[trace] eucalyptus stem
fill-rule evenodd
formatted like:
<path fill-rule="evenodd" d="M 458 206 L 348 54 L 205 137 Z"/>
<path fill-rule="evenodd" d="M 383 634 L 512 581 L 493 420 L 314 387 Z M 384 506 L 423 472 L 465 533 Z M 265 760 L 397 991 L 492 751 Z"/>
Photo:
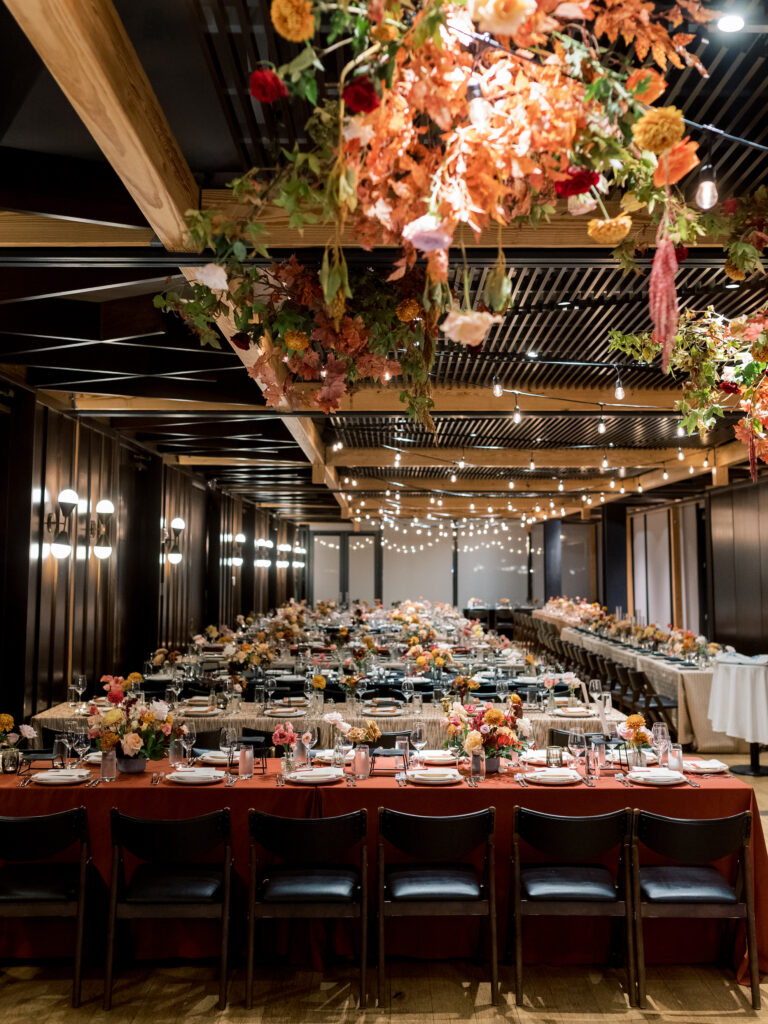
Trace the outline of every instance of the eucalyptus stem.
<path fill-rule="evenodd" d="M 593 196 L 598 204 L 601 211 L 605 219 L 607 220 L 611 219 L 599 193 L 595 186 L 590 186 L 590 192 Z"/>

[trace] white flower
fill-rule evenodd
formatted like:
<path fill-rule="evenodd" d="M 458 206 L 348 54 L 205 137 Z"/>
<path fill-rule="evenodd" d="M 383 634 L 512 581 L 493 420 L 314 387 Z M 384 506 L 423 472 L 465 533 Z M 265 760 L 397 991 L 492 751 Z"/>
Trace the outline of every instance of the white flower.
<path fill-rule="evenodd" d="M 29 725 L 23 724 L 19 726 L 19 729 L 22 737 L 26 739 L 33 739 L 37 737 L 37 733 L 35 729 Z"/>
<path fill-rule="evenodd" d="M 236 654 L 236 648 L 234 644 L 228 644 L 223 647 L 222 653 L 223 657 L 229 660 L 233 659 Z"/>
<path fill-rule="evenodd" d="M 225 269 L 214 263 L 210 263 L 195 270 L 195 278 L 197 282 L 206 286 L 214 291 L 226 291 L 228 287 L 228 281 Z"/>
<path fill-rule="evenodd" d="M 597 201 L 588 193 L 581 193 L 583 194 L 569 196 L 567 200 L 567 205 L 568 211 L 571 215 L 576 216 L 592 212 L 597 207 Z"/>
<path fill-rule="evenodd" d="M 513 35 L 523 22 L 535 12 L 537 7 L 536 0 L 468 0 L 467 9 L 470 16 L 482 32 L 488 32 L 500 35 Z"/>
<path fill-rule="evenodd" d="M 416 248 L 424 252 L 438 251 L 449 247 L 452 241 L 453 236 L 436 216 L 429 213 L 405 225 L 402 231 L 402 237 Z"/>
<path fill-rule="evenodd" d="M 163 721 L 165 720 L 169 712 L 169 705 L 163 701 L 155 701 L 150 704 L 149 709 L 151 713 L 155 716 L 156 720 Z"/>
<path fill-rule="evenodd" d="M 355 139 L 359 140 L 361 147 L 366 147 L 372 139 L 374 134 L 373 128 L 362 123 L 362 117 L 352 117 L 344 120 L 343 135 L 345 141 L 350 141 Z"/>
<path fill-rule="evenodd" d="M 478 345 L 484 340 L 493 325 L 501 323 L 503 319 L 500 315 L 477 311 L 464 312 L 453 309 L 449 312 L 441 325 L 441 329 L 447 338 L 465 345 Z"/>

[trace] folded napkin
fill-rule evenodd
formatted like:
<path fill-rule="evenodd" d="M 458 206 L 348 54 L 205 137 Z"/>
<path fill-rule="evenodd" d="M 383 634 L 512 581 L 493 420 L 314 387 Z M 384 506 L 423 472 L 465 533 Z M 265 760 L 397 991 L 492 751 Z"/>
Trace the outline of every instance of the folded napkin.
<path fill-rule="evenodd" d="M 554 767 L 546 767 L 539 770 L 534 774 L 538 776 L 545 776 L 549 778 L 573 778 L 578 774 L 573 769 Z"/>
<path fill-rule="evenodd" d="M 216 769 L 194 766 L 176 766 L 174 769 L 174 773 L 179 774 L 184 774 L 192 776 L 207 777 L 216 777 Z"/>
<path fill-rule="evenodd" d="M 716 759 L 702 760 L 684 760 L 683 764 L 685 769 L 694 770 L 704 770 L 719 771 L 728 768 L 726 764 Z"/>
<path fill-rule="evenodd" d="M 628 776 L 639 776 L 663 779 L 678 778 L 682 778 L 682 773 L 663 767 L 636 767 L 629 770 Z"/>
<path fill-rule="evenodd" d="M 420 779 L 424 777 L 435 779 L 441 779 L 456 778 L 457 774 L 456 770 L 447 770 L 436 768 L 430 768 L 426 769 L 409 770 L 408 774 Z"/>

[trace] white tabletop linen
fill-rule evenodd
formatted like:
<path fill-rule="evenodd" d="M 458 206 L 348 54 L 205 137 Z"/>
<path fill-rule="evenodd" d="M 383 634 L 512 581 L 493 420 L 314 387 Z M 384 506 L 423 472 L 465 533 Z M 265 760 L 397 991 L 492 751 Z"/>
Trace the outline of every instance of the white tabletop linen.
<path fill-rule="evenodd" d="M 720 661 L 715 666 L 709 705 L 709 716 L 714 728 L 731 736 L 740 738 L 750 743 L 768 743 L 768 667 L 760 664 L 742 664 Z"/>

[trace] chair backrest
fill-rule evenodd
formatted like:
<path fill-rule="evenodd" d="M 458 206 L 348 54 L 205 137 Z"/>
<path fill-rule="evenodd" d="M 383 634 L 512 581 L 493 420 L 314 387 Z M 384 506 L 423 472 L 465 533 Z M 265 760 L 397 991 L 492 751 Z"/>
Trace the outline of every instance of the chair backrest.
<path fill-rule="evenodd" d="M 29 862 L 47 859 L 56 856 L 74 844 L 88 840 L 88 824 L 86 807 L 79 807 L 73 809 L 45 815 L 18 817 L 0 817 L 0 859 L 17 862 Z"/>
<path fill-rule="evenodd" d="M 285 861 L 304 864 L 337 862 L 344 859 L 346 852 L 365 839 L 367 832 L 367 811 L 363 809 L 343 815 L 321 818 L 294 818 L 277 816 L 249 809 L 249 829 L 253 840 L 273 855 Z"/>
<path fill-rule="evenodd" d="M 195 817 L 180 819 L 147 819 L 128 816 L 112 807 L 111 814 L 111 826 L 112 842 L 144 861 L 158 861 L 168 863 L 186 863 L 198 860 L 200 855 L 206 853 L 230 839 L 230 809 L 226 808 Z"/>
<path fill-rule="evenodd" d="M 516 806 L 514 810 L 514 836 L 540 851 L 564 861 L 576 860 L 581 861 L 590 860 L 623 843 L 631 834 L 631 812 L 629 808 L 601 815 L 575 816 L 551 815 Z"/>
<path fill-rule="evenodd" d="M 750 811 L 723 818 L 705 819 L 680 819 L 667 817 L 644 811 L 635 811 L 634 834 L 641 843 L 653 851 L 669 859 L 692 864 L 703 864 L 710 863 L 735 852 L 750 839 L 752 816 Z"/>
<path fill-rule="evenodd" d="M 548 739 L 548 745 L 564 747 L 568 747 L 569 731 L 550 727 Z M 604 741 L 605 738 L 603 733 L 591 732 L 586 734 L 587 741 Z"/>
<path fill-rule="evenodd" d="M 406 739 L 410 748 L 411 730 L 403 730 L 395 732 L 382 732 L 380 736 L 376 741 L 376 747 L 383 749 L 395 749 L 397 739 Z"/>
<path fill-rule="evenodd" d="M 272 733 L 262 730 L 253 729 L 248 727 L 242 727 L 242 734 L 238 738 L 238 742 L 248 743 L 258 747 L 268 748 L 274 746 L 272 739 Z"/>
<path fill-rule="evenodd" d="M 486 841 L 494 834 L 495 808 L 491 807 L 480 811 L 461 815 L 445 816 L 427 816 L 404 813 L 385 808 L 379 808 L 379 835 L 399 850 L 414 858 L 440 861 L 462 859 Z"/>
<path fill-rule="evenodd" d="M 195 733 L 194 748 L 198 750 L 218 750 L 220 745 L 221 731 L 220 729 L 198 732 Z"/>

